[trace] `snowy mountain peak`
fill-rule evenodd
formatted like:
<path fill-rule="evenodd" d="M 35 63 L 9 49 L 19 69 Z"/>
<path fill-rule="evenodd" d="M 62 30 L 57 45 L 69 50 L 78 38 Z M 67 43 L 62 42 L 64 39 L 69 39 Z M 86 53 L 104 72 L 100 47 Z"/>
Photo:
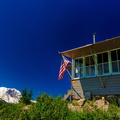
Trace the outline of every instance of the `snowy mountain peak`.
<path fill-rule="evenodd" d="M 0 87 L 0 98 L 8 103 L 18 103 L 21 96 L 21 92 L 14 88 L 12 88 Z"/>

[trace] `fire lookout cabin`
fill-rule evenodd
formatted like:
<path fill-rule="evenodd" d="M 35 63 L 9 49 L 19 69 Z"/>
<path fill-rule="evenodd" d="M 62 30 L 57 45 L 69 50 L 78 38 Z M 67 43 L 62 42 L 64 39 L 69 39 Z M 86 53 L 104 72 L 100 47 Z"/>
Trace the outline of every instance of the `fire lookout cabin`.
<path fill-rule="evenodd" d="M 94 96 L 99 96 L 120 95 L 120 37 L 114 37 L 116 38 L 109 39 L 104 41 L 91 44 L 77 48 L 62 52 L 60 53 L 63 55 L 68 57 L 72 59 L 72 64 L 71 68 L 72 72 L 72 78 L 71 83 L 74 89 L 68 90 L 68 94 L 65 94 L 64 99 L 68 99 L 66 98 L 72 95 L 74 99 L 86 98 L 90 98 Z"/>

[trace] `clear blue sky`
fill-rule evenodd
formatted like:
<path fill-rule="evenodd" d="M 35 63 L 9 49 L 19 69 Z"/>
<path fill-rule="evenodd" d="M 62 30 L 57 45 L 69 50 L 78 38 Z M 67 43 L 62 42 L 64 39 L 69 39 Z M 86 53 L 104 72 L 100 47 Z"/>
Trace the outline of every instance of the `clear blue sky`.
<path fill-rule="evenodd" d="M 66 0 L 0 0 L 0 86 L 2 87 L 15 88 L 21 91 L 26 87 L 29 89 L 33 88 L 34 98 L 41 93 L 45 92 L 54 96 L 67 93 L 67 90 L 70 89 L 70 83 L 66 74 L 65 73 L 65 78 L 61 80 L 57 80 L 60 64 L 61 59 L 57 51 L 63 51 L 71 49 L 92 43 L 92 35 L 95 31 L 97 34 L 97 42 L 101 41 L 118 36 L 120 36 L 120 0 Z"/>

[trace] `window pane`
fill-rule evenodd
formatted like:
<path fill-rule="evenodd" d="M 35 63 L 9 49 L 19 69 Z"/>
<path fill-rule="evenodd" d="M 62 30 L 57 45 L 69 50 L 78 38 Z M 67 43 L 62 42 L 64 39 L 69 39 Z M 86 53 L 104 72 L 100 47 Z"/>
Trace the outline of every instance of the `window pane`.
<path fill-rule="evenodd" d="M 90 65 L 94 65 L 95 64 L 94 61 L 94 56 L 90 56 Z"/>
<path fill-rule="evenodd" d="M 104 73 L 109 73 L 109 67 L 108 63 L 105 63 L 104 66 Z"/>
<path fill-rule="evenodd" d="M 90 67 L 86 67 L 86 76 L 89 76 L 90 71 Z"/>
<path fill-rule="evenodd" d="M 86 57 L 85 60 L 85 65 L 88 66 L 89 66 L 89 57 Z"/>
<path fill-rule="evenodd" d="M 117 59 L 116 49 L 115 51 L 111 51 L 111 57 L 112 61 L 116 61 Z"/>
<path fill-rule="evenodd" d="M 102 54 L 98 54 L 97 56 L 98 64 L 101 63 L 102 63 Z"/>
<path fill-rule="evenodd" d="M 80 70 L 76 69 L 74 71 L 74 77 L 77 78 L 79 77 L 79 71 Z"/>
<path fill-rule="evenodd" d="M 90 76 L 95 76 L 95 66 L 90 66 Z"/>
<path fill-rule="evenodd" d="M 83 58 L 79 58 L 81 59 L 76 59 L 75 62 L 74 77 L 76 78 L 83 77 Z"/>
<path fill-rule="evenodd" d="M 119 73 L 120 71 L 120 61 L 118 62 L 119 66 Z"/>
<path fill-rule="evenodd" d="M 88 66 L 90 67 L 86 67 L 86 76 L 95 76 L 95 66 Z"/>
<path fill-rule="evenodd" d="M 102 65 L 103 64 L 99 64 L 98 67 L 98 73 L 99 75 L 103 74 Z"/>
<path fill-rule="evenodd" d="M 120 48 L 118 51 L 118 60 L 120 60 Z"/>
<path fill-rule="evenodd" d="M 118 67 L 117 62 L 112 62 L 112 68 L 113 72 L 118 72 Z"/>
<path fill-rule="evenodd" d="M 103 63 L 106 62 L 108 62 L 108 53 L 106 52 L 107 53 L 103 53 Z"/>
<path fill-rule="evenodd" d="M 80 68 L 80 77 L 83 77 L 83 68 Z"/>
<path fill-rule="evenodd" d="M 83 67 L 83 59 L 81 59 L 83 58 L 79 59 L 79 66 L 82 67 Z"/>
<path fill-rule="evenodd" d="M 75 68 L 78 68 L 78 63 L 79 63 L 77 58 L 75 61 Z"/>

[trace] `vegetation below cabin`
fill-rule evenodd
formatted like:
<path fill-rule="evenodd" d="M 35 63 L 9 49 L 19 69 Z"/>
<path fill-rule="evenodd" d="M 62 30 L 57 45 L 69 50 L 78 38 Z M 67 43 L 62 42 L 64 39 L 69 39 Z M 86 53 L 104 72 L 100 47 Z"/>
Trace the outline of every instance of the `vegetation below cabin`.
<path fill-rule="evenodd" d="M 93 101 L 87 100 L 83 100 L 82 102 L 74 101 L 75 102 L 64 101 L 62 97 L 60 96 L 54 98 L 50 95 L 48 95 L 45 93 L 42 94 L 37 97 L 35 103 L 31 102 L 30 100 L 32 96 L 32 91 L 31 91 L 28 93 L 26 89 L 22 91 L 22 96 L 18 104 L 12 104 L 3 102 L 5 101 L 0 100 L 0 120 L 44 120 L 86 120 L 119 120 L 120 118 L 120 114 L 119 99 L 117 98 L 113 98 L 109 100 L 109 106 L 108 110 L 105 110 L 97 108 L 95 105 L 96 100 L 91 100 Z M 69 108 L 69 105 L 77 106 L 78 107 L 82 106 L 82 110 L 73 110 Z M 85 104 L 89 105 L 86 108 Z M 87 109 L 90 108 L 92 109 Z"/>

